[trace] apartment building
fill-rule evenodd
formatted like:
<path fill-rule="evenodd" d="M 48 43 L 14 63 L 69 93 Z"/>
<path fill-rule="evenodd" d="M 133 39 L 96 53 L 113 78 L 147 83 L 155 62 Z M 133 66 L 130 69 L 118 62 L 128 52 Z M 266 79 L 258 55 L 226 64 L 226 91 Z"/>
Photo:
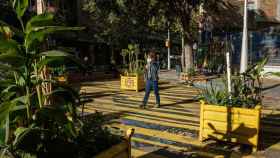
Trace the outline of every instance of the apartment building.
<path fill-rule="evenodd" d="M 248 51 L 249 55 L 249 59 L 252 64 L 259 59 L 265 56 L 269 56 L 271 58 L 265 68 L 267 72 L 268 71 L 280 71 L 280 0 L 248 0 L 248 8 L 249 12 L 255 14 L 249 14 L 250 16 L 248 18 L 249 26 L 254 25 L 254 27 L 249 29 L 249 44 L 248 42 L 249 49 Z M 234 60 L 237 64 L 240 59 L 242 32 L 232 34 L 233 40 L 235 47 Z M 243 12 L 244 0 L 230 0 L 228 1 L 234 4 L 240 6 L 240 11 Z M 254 23 L 252 24 L 252 20 L 253 19 Z"/>

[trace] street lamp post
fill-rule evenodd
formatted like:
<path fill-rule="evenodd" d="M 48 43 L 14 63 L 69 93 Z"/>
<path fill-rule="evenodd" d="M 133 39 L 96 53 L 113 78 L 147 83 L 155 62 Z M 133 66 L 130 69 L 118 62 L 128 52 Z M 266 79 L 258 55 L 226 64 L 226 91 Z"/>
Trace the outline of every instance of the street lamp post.
<path fill-rule="evenodd" d="M 170 49 L 170 35 L 169 22 L 168 25 L 168 40 L 167 38 L 168 44 L 168 48 L 167 46 L 168 52 L 168 70 L 172 69 L 171 68 L 170 55 L 171 50 Z"/>
<path fill-rule="evenodd" d="M 244 23 L 243 30 L 242 47 L 241 54 L 240 69 L 240 73 L 244 73 L 246 71 L 248 64 L 248 32 L 247 23 L 248 25 L 247 18 L 247 10 L 248 0 L 244 0 Z"/>

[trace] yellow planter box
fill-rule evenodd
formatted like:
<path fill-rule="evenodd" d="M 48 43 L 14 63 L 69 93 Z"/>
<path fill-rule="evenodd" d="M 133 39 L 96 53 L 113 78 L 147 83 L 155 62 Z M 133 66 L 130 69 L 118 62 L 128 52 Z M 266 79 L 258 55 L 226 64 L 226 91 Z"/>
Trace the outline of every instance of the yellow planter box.
<path fill-rule="evenodd" d="M 57 78 L 59 82 L 66 82 L 67 81 L 67 77 L 63 76 L 60 76 Z"/>
<path fill-rule="evenodd" d="M 133 74 L 128 76 L 122 76 L 121 74 L 121 87 L 119 87 L 123 90 L 135 90 L 137 92 L 144 89 L 145 88 L 145 84 L 144 77 L 143 75 Z"/>
<path fill-rule="evenodd" d="M 55 80 L 59 83 L 67 83 L 68 79 L 67 76 L 57 76 L 59 77 L 54 77 Z"/>
<path fill-rule="evenodd" d="M 102 152 L 96 156 L 93 157 L 96 158 L 131 158 L 131 138 L 134 132 L 134 129 L 130 129 L 128 130 L 127 130 L 125 138 L 122 142 L 116 145 L 115 145 L 109 149 Z"/>
<path fill-rule="evenodd" d="M 208 105 L 201 101 L 200 116 L 200 130 L 199 137 L 200 141 L 210 138 L 237 143 L 250 145 L 253 147 L 253 151 L 256 151 L 258 147 L 258 139 L 260 128 L 261 107 L 257 105 L 255 109 L 238 108 L 213 105 Z"/>
<path fill-rule="evenodd" d="M 189 73 L 180 73 L 180 80 L 185 81 L 191 80 L 190 79 L 191 77 L 187 74 Z"/>

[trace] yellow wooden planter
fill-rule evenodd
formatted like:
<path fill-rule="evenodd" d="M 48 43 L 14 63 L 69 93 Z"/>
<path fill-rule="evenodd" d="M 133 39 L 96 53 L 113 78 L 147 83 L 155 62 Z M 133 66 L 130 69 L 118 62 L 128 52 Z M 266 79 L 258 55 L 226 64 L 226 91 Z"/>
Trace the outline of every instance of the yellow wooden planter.
<path fill-rule="evenodd" d="M 180 73 L 180 80 L 185 81 L 189 81 L 191 77 L 190 77 L 188 73 Z"/>
<path fill-rule="evenodd" d="M 67 77 L 65 76 L 60 76 L 56 79 L 60 82 L 67 82 Z"/>
<path fill-rule="evenodd" d="M 63 75 L 62 76 L 54 77 L 54 78 L 57 82 L 62 84 L 67 83 L 68 79 L 67 80 L 68 77 Z"/>
<path fill-rule="evenodd" d="M 213 105 L 208 105 L 201 101 L 200 118 L 200 132 L 199 137 L 200 141 L 210 138 L 237 143 L 250 145 L 253 147 L 253 151 L 256 151 L 258 147 L 258 137 L 260 129 L 261 106 L 256 106 L 256 108 L 252 109 L 229 107 Z"/>
<path fill-rule="evenodd" d="M 125 76 L 121 75 L 121 89 L 124 90 L 135 90 L 137 92 L 144 89 L 145 88 L 145 84 L 144 77 L 143 75 L 133 74 L 131 75 Z"/>
<path fill-rule="evenodd" d="M 116 145 L 115 145 L 109 149 L 102 152 L 96 156 L 93 157 L 96 158 L 131 158 L 131 138 L 134 132 L 134 129 L 130 129 L 128 130 L 127 130 L 125 138 L 122 142 Z"/>

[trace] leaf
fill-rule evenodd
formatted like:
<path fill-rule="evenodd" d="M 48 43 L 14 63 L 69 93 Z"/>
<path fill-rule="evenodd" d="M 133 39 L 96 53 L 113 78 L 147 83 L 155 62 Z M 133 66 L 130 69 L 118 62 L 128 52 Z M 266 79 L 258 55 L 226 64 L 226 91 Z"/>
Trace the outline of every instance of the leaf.
<path fill-rule="evenodd" d="M 22 96 L 15 98 L 13 101 L 13 102 L 23 104 L 27 101 L 26 100 L 27 96 Z"/>
<path fill-rule="evenodd" d="M 0 26 L 6 26 L 10 28 L 17 36 L 22 37 L 23 36 L 23 32 L 17 28 L 13 26 L 8 24 L 5 22 L 0 20 Z"/>
<path fill-rule="evenodd" d="M 52 24 L 54 16 L 54 15 L 49 13 L 45 13 L 43 14 L 39 14 L 41 15 L 34 16 L 27 22 L 26 27 L 26 31 L 27 33 L 31 32 L 34 27 L 40 27 Z"/>
<path fill-rule="evenodd" d="M 25 149 L 29 151 L 35 151 L 38 144 L 39 143 L 42 141 L 41 138 L 41 136 L 42 134 L 47 132 L 47 130 L 44 130 L 39 128 L 35 128 L 29 127 L 31 128 L 18 127 L 14 133 L 14 134 L 16 137 L 14 141 L 13 140 L 13 145 L 15 150 Z"/>
<path fill-rule="evenodd" d="M 56 50 L 51 50 L 49 51 L 48 51 L 40 53 L 40 56 L 53 57 L 76 57 L 74 56 L 73 55 L 62 51 Z"/>
<path fill-rule="evenodd" d="M 19 53 L 19 46 L 17 42 L 13 40 L 0 40 L 0 53 L 12 53 L 14 54 Z"/>
<path fill-rule="evenodd" d="M 57 107 L 59 106 L 52 105 L 54 106 L 45 107 L 41 108 L 37 111 L 35 117 L 36 123 L 40 125 L 45 123 L 46 122 L 50 121 L 54 121 L 62 125 L 68 122 L 67 115 L 66 117 L 64 109 Z"/>
<path fill-rule="evenodd" d="M 6 101 L 0 104 L 0 122 L 2 123 L 4 122 L 11 111 L 16 105 L 16 103 L 8 101 Z"/>
<path fill-rule="evenodd" d="M 0 128 L 0 146 L 1 146 L 5 145 L 5 138 L 6 132 L 5 128 Z"/>
<path fill-rule="evenodd" d="M 79 93 L 69 86 L 66 86 L 66 85 L 62 87 L 59 87 L 51 92 L 51 93 L 46 94 L 46 96 L 56 96 L 60 98 L 60 99 L 64 99 L 64 103 L 66 101 L 68 102 L 75 103 L 75 101 L 79 99 Z"/>
<path fill-rule="evenodd" d="M 9 85 L 6 89 L 2 90 L 2 92 L 7 93 L 12 89 L 17 87 L 17 85 L 13 84 L 11 85 Z"/>
<path fill-rule="evenodd" d="M 18 137 L 24 133 L 28 130 L 29 130 L 29 128 L 19 127 L 19 129 L 18 127 L 14 133 L 15 136 Z"/>
<path fill-rule="evenodd" d="M 49 63 L 53 63 L 57 61 L 61 61 L 61 57 L 53 57 L 51 58 L 47 57 L 42 59 L 37 63 L 37 67 L 38 71 L 42 70 L 44 67 L 45 66 L 51 64 Z"/>
<path fill-rule="evenodd" d="M 31 49 L 35 49 L 37 48 L 39 43 L 43 42 L 47 36 L 48 35 L 58 32 L 63 31 L 78 31 L 84 29 L 83 27 L 73 27 L 55 26 L 44 26 L 40 27 L 33 27 L 31 31 L 30 29 L 29 32 L 27 32 L 25 39 L 25 47 L 27 47 L 29 51 Z"/>
<path fill-rule="evenodd" d="M 77 59 L 74 55 L 61 51 L 57 50 L 50 50 L 52 51 L 48 51 L 40 53 L 40 56 L 44 56 L 47 57 L 52 58 L 52 60 L 59 60 L 58 56 L 59 57 L 61 57 L 66 58 L 74 62 L 75 62 L 75 64 L 81 68 L 85 69 L 86 67 L 87 66 L 83 65 L 81 61 Z M 48 61 L 44 61 L 41 63 L 40 63 L 39 67 L 40 65 L 39 69 L 41 69 L 43 65 L 48 63 L 46 62 L 51 62 L 51 59 Z"/>
<path fill-rule="evenodd" d="M 26 10 L 29 5 L 29 0 L 14 0 L 13 6 L 15 9 L 18 17 L 21 17 L 19 18 L 23 17 L 23 14 L 24 16 Z"/>
<path fill-rule="evenodd" d="M 22 66 L 24 64 L 25 58 L 19 54 L 15 53 L 3 53 L 5 54 L 0 54 L 0 62 L 9 64 L 13 66 Z"/>

